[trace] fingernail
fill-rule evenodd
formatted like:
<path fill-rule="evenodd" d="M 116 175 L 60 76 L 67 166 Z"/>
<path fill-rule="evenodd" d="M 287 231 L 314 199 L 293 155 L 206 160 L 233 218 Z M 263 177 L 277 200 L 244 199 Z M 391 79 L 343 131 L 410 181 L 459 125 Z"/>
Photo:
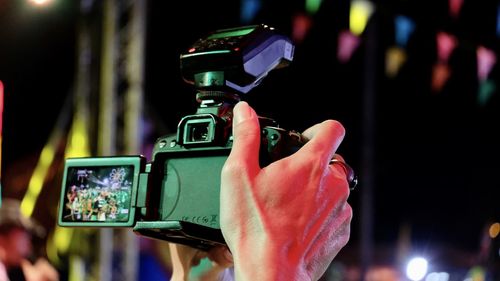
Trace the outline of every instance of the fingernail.
<path fill-rule="evenodd" d="M 234 111 L 234 123 L 235 125 L 253 117 L 253 111 L 250 107 L 246 102 L 240 102 L 235 106 Z"/>

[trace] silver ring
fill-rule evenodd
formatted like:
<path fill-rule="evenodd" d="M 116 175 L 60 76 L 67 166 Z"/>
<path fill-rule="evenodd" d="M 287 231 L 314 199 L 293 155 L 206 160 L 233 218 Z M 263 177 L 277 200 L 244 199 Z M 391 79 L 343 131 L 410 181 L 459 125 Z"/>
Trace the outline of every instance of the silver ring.
<path fill-rule="evenodd" d="M 346 179 L 347 179 L 350 190 L 354 190 L 357 185 L 358 181 L 358 179 L 354 172 L 354 170 L 345 162 L 337 158 L 332 158 L 329 163 L 330 164 L 338 164 L 343 168 L 346 175 Z"/>

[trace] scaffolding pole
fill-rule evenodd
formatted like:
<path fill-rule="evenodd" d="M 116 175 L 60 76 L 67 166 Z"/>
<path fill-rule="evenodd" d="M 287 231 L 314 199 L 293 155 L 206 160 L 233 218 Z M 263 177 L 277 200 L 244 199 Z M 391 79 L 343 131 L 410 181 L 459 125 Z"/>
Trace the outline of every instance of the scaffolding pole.
<path fill-rule="evenodd" d="M 142 149 L 143 141 L 142 115 L 143 111 L 144 81 L 144 62 L 145 54 L 144 50 L 146 26 L 146 0 L 136 0 L 130 2 L 128 7 L 129 15 L 128 25 L 125 27 L 126 47 L 124 48 L 125 54 L 125 77 L 128 87 L 125 91 L 124 100 L 124 150 L 125 154 L 140 154 Z M 135 281 L 138 275 L 139 253 L 139 237 L 133 233 L 130 229 L 125 229 L 121 231 L 122 239 L 125 243 L 124 251 L 125 253 L 122 265 L 124 273 L 124 281 Z"/>
<path fill-rule="evenodd" d="M 116 77 L 115 73 L 116 57 L 117 50 L 116 50 L 117 2 L 119 0 L 104 0 L 103 5 L 102 40 L 101 50 L 100 77 L 101 77 L 99 93 L 99 101 L 98 136 L 97 151 L 98 155 L 106 156 L 113 155 L 116 153 L 116 91 Z M 99 272 L 98 280 L 103 281 L 111 281 L 112 277 L 113 241 L 113 228 L 102 228 L 99 232 Z"/>

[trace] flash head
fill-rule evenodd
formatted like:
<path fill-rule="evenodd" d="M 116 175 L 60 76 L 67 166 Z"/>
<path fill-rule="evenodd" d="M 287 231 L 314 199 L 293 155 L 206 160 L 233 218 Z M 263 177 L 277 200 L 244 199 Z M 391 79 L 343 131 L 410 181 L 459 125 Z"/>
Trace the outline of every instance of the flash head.
<path fill-rule="evenodd" d="M 235 90 L 241 93 L 246 93 L 259 84 L 262 79 L 272 70 L 288 65 L 293 60 L 294 46 L 289 38 L 274 31 L 274 28 L 264 24 L 234 28 L 220 29 L 215 31 L 197 41 L 185 52 L 180 55 L 180 67 L 183 79 L 188 83 L 193 85 L 200 90 L 222 91 L 229 89 Z"/>

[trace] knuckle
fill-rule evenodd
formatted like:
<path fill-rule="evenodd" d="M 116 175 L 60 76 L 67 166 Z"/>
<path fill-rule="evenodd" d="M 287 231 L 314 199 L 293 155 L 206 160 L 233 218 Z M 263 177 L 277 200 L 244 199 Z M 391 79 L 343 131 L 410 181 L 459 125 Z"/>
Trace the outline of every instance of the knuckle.
<path fill-rule="evenodd" d="M 243 175 L 244 173 L 245 175 L 246 167 L 242 161 L 232 161 L 232 160 L 228 158 L 228 159 L 223 166 L 221 172 L 222 176 L 238 177 Z"/>

